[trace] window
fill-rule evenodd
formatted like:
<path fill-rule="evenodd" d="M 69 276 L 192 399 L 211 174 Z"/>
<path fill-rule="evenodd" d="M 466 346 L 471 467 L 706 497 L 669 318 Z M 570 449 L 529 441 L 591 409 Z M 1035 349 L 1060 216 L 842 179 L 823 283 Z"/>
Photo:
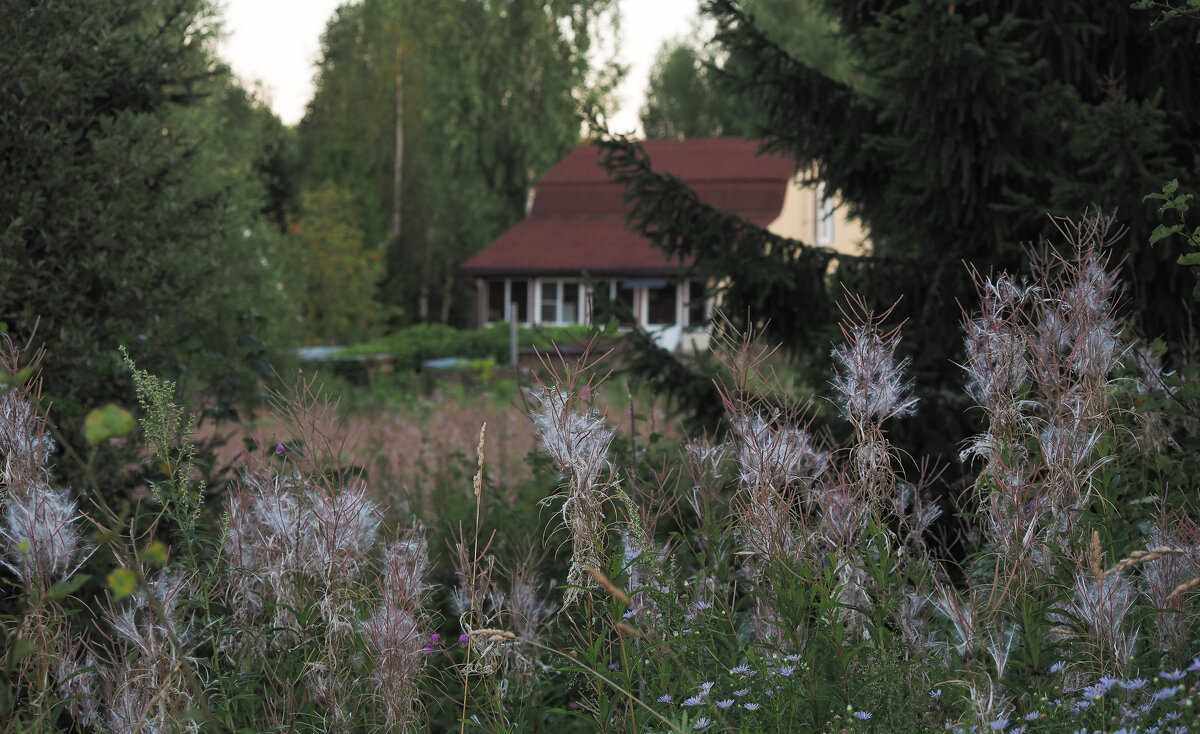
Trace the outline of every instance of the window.
<path fill-rule="evenodd" d="M 815 240 L 818 245 L 831 245 L 834 241 L 834 214 L 835 202 L 833 197 L 828 194 L 825 184 L 822 182 L 817 185 L 815 194 L 816 208 L 815 219 L 816 223 Z"/>
<path fill-rule="evenodd" d="M 579 323 L 582 314 L 580 310 L 581 296 L 581 289 L 579 283 L 574 281 L 542 280 L 540 286 L 540 323 Z"/>
<path fill-rule="evenodd" d="M 486 322 L 493 323 L 510 320 L 513 316 L 520 322 L 527 322 L 528 298 L 528 281 L 506 279 L 487 282 L 486 300 Z"/>

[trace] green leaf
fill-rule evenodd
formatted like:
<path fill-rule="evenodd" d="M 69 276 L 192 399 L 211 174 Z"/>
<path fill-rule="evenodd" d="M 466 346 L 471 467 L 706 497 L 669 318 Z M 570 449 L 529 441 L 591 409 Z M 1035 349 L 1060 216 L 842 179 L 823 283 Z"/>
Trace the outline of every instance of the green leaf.
<path fill-rule="evenodd" d="M 100 408 L 93 410 L 87 415 L 84 425 L 84 435 L 88 444 L 94 446 L 108 439 L 126 435 L 136 428 L 137 422 L 129 412 L 118 406 L 110 403 Z"/>
<path fill-rule="evenodd" d="M 26 367 L 17 371 L 17 373 L 12 375 L 4 374 L 0 374 L 0 385 L 4 385 L 14 387 L 18 387 L 30 378 L 33 372 L 32 367 Z M 1 328 L 0 332 L 4 332 Z"/>
<path fill-rule="evenodd" d="M 1200 265 L 1200 252 L 1193 252 L 1180 256 L 1177 262 L 1180 265 Z"/>
<path fill-rule="evenodd" d="M 117 568 L 108 574 L 107 579 L 107 584 L 115 599 L 121 599 L 131 594 L 136 586 L 136 576 L 129 568 Z"/>
<path fill-rule="evenodd" d="M 56 583 L 49 589 L 44 598 L 47 600 L 59 600 L 68 596 L 77 590 L 91 578 L 89 574 L 78 574 L 68 580 Z"/>
<path fill-rule="evenodd" d="M 1172 235 L 1176 234 L 1182 230 L 1182 225 L 1176 225 L 1169 227 L 1162 225 L 1158 225 L 1151 234 L 1149 242 L 1152 245 Z"/>
<path fill-rule="evenodd" d="M 12 670 L 25 658 L 32 654 L 35 648 L 34 642 L 25 638 L 18 637 L 12 640 L 9 654 L 5 662 L 6 668 Z"/>
<path fill-rule="evenodd" d="M 152 565 L 160 567 L 165 566 L 168 560 L 168 553 L 165 544 L 161 541 L 154 541 L 146 547 L 143 553 L 143 560 Z"/>

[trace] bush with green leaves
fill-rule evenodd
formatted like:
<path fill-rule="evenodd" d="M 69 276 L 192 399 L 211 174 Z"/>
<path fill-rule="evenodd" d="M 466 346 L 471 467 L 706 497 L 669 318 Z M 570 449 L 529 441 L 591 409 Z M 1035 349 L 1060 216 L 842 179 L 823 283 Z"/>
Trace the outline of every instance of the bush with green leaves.
<path fill-rule="evenodd" d="M 387 354 L 395 357 L 396 370 L 419 370 L 426 360 L 456 357 L 470 360 L 491 358 L 500 364 L 507 364 L 510 357 L 510 325 L 501 322 L 476 330 L 466 330 L 438 324 L 420 324 L 404 328 L 392 334 L 346 348 L 339 353 L 346 356 Z M 566 326 L 519 326 L 518 331 L 518 344 L 521 349 L 532 348 L 553 353 L 554 347 L 581 343 L 598 332 L 595 328 L 585 325 Z"/>

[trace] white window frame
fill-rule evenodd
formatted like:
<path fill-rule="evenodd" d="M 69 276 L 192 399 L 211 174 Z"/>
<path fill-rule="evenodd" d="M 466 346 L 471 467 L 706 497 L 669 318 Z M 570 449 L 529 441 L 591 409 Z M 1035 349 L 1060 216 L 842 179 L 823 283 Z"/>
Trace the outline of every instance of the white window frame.
<path fill-rule="evenodd" d="M 835 237 L 835 230 L 834 211 L 837 205 L 833 196 L 828 195 L 827 188 L 824 182 L 818 182 L 815 191 L 815 227 L 814 238 L 817 245 L 833 245 Z"/>
<path fill-rule="evenodd" d="M 585 324 L 590 322 L 590 314 L 586 313 L 586 306 L 590 297 L 588 289 L 583 282 L 575 278 L 546 278 L 530 281 L 535 283 L 535 300 L 534 307 L 537 318 L 537 323 L 559 325 Z M 564 303 L 564 288 L 565 284 L 575 284 L 578 288 L 576 306 L 576 321 L 563 321 Z M 546 302 L 544 298 L 544 286 L 554 284 L 555 288 L 555 297 L 554 301 L 555 313 L 555 320 L 547 320 L 543 318 L 543 306 Z"/>

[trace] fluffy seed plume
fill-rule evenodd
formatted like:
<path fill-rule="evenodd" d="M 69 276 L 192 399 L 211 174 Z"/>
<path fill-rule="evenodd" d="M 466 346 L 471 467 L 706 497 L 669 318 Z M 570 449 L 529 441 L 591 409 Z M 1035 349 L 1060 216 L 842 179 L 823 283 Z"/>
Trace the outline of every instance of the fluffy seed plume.
<path fill-rule="evenodd" d="M 610 471 L 608 451 L 614 436 L 614 430 L 607 426 L 603 418 L 593 411 L 585 412 L 572 409 L 570 393 L 556 387 L 538 389 L 532 395 L 536 408 L 531 415 L 535 430 L 544 447 L 551 456 L 566 482 L 562 512 L 563 521 L 572 536 L 572 561 L 568 574 L 564 606 L 568 606 L 580 597 L 583 588 L 596 585 L 585 568 L 603 566 L 604 503 L 612 483 L 601 478 L 602 473 Z"/>

